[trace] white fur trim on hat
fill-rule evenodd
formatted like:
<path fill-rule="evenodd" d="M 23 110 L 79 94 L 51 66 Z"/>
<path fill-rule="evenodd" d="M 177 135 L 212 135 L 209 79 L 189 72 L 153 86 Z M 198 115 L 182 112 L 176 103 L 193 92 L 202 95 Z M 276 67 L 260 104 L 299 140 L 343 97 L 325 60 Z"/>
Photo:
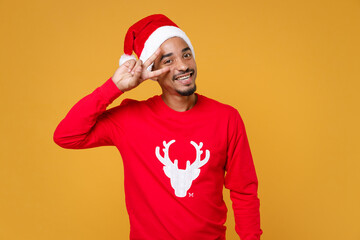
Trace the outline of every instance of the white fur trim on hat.
<path fill-rule="evenodd" d="M 136 55 L 131 55 L 123 54 L 119 60 L 119 66 L 120 66 L 126 62 L 127 61 L 133 59 L 136 61 L 137 60 L 135 56 Z"/>
<path fill-rule="evenodd" d="M 162 26 L 164 27 L 160 27 L 153 32 L 149 37 L 145 43 L 140 57 L 139 58 L 144 62 L 152 55 L 154 54 L 157 49 L 161 46 L 161 44 L 170 38 L 175 37 L 179 37 L 183 39 L 187 44 L 191 50 L 194 57 L 195 59 L 195 55 L 194 50 L 189 38 L 186 35 L 181 29 L 173 26 Z M 149 71 L 151 71 L 153 64 L 151 64 L 148 68 Z"/>

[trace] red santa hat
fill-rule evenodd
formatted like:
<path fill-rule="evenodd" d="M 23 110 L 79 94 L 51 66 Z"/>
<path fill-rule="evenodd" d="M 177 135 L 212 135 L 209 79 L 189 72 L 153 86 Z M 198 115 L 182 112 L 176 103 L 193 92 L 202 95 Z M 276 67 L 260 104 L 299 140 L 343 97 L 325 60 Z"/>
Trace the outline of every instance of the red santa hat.
<path fill-rule="evenodd" d="M 131 59 L 136 59 L 134 55 L 132 55 L 133 51 L 144 63 L 160 46 L 160 45 L 168 39 L 174 37 L 179 37 L 183 39 L 187 44 L 191 50 L 194 57 L 195 57 L 193 47 L 189 39 L 186 35 L 177 25 L 164 15 L 160 14 L 155 14 L 144 18 L 137 22 L 129 28 L 125 37 L 124 46 L 124 53 L 121 57 L 119 61 L 119 65 L 121 65 L 127 61 Z M 152 68 L 152 64 L 148 69 L 151 70 Z"/>

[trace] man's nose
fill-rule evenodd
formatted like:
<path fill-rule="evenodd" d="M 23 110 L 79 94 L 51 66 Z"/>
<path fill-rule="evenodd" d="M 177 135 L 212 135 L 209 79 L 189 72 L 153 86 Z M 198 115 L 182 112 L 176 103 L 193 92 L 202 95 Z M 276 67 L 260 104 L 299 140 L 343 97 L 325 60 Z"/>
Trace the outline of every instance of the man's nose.
<path fill-rule="evenodd" d="M 180 71 L 186 71 L 188 68 L 187 64 L 186 64 L 184 59 L 179 59 L 177 62 L 177 70 Z"/>

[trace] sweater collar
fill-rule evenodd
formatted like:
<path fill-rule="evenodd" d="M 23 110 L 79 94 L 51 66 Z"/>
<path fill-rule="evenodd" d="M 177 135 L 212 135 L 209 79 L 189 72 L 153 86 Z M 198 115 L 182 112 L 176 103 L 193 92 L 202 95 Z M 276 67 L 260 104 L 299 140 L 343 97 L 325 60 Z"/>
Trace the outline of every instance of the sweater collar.
<path fill-rule="evenodd" d="M 195 115 L 199 113 L 202 107 L 203 103 L 203 96 L 197 93 L 195 93 L 197 97 L 197 100 L 194 106 L 190 109 L 182 112 L 174 110 L 167 105 L 163 100 L 161 96 L 159 95 L 154 96 L 154 101 L 156 105 L 159 109 L 159 114 L 161 114 L 167 116 L 182 117 L 191 116 Z"/>

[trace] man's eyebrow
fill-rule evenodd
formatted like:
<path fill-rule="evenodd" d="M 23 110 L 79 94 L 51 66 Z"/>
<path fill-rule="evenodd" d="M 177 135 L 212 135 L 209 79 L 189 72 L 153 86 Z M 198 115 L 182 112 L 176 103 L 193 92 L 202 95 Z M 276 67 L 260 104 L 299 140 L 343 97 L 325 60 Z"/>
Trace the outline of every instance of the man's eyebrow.
<path fill-rule="evenodd" d="M 165 54 L 161 56 L 160 61 L 165 58 L 170 56 L 174 54 L 172 53 L 167 53 L 169 54 Z"/>
<path fill-rule="evenodd" d="M 165 58 L 168 57 L 172 56 L 174 54 L 172 53 L 167 53 L 169 54 L 165 54 L 161 56 L 160 61 Z M 182 48 L 182 52 L 185 52 L 189 50 L 191 51 L 192 50 L 188 47 L 187 47 L 183 49 Z"/>
<path fill-rule="evenodd" d="M 185 52 L 191 49 L 188 47 L 187 47 L 183 49 L 182 52 Z"/>

